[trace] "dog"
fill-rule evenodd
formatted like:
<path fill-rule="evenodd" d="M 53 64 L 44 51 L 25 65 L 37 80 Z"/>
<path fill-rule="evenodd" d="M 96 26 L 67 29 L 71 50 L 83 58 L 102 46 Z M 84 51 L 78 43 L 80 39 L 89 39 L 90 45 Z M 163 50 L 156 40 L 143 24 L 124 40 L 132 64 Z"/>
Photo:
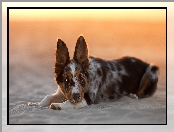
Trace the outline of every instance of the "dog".
<path fill-rule="evenodd" d="M 45 107 L 47 106 L 51 109 L 57 110 L 70 109 L 77 109 L 82 108 L 91 104 L 96 104 L 105 101 L 114 101 L 118 99 L 123 96 L 128 96 L 132 98 L 139 99 L 149 97 L 153 95 L 157 89 L 158 75 L 159 68 L 153 64 L 149 64 L 137 58 L 128 56 L 121 58 L 113 60 L 106 60 L 99 58 L 93 57 L 88 55 L 88 50 L 86 42 L 82 34 L 77 40 L 74 54 L 73 59 L 70 59 L 68 49 L 65 43 L 59 38 L 57 42 L 57 47 L 55 57 L 55 80 L 58 86 L 56 93 L 46 96 L 38 105 Z M 37 105 L 33 103 L 29 103 L 31 105 Z"/>

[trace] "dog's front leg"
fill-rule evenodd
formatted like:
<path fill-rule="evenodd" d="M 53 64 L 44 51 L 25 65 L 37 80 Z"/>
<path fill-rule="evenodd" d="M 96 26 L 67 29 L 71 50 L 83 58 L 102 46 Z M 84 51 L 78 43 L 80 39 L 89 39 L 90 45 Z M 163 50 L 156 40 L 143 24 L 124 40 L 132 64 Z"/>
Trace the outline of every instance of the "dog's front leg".
<path fill-rule="evenodd" d="M 54 98 L 54 94 L 50 94 L 52 95 L 47 95 L 43 98 L 41 102 L 28 102 L 28 106 L 39 106 L 46 107 L 50 105 L 51 104 L 51 100 Z"/>
<path fill-rule="evenodd" d="M 76 104 L 71 103 L 69 100 L 66 101 L 62 103 L 53 103 L 50 105 L 50 109 L 58 110 L 73 109 L 79 109 L 84 107 L 87 106 L 87 103 L 85 99 L 82 100 L 82 101 Z"/>
<path fill-rule="evenodd" d="M 57 102 L 62 103 L 63 102 L 65 98 L 63 94 L 61 93 L 59 89 L 57 89 L 56 93 L 49 95 L 45 96 L 44 99 L 43 98 L 41 102 L 33 103 L 35 102 L 29 102 L 28 105 L 31 106 L 40 106 L 45 107 L 50 106 L 51 103 L 59 103 Z"/>
<path fill-rule="evenodd" d="M 43 100 L 38 104 L 43 107 L 49 106 L 52 102 L 53 98 L 55 98 L 55 96 L 56 95 L 53 94 L 45 96 Z"/>

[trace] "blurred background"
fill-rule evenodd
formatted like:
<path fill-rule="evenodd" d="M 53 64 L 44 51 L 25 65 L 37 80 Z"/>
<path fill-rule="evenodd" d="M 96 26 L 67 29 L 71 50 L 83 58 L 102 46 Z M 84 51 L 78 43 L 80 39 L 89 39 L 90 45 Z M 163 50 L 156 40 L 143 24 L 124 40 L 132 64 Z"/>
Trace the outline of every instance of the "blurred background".
<path fill-rule="evenodd" d="M 166 9 L 18 9 L 10 9 L 9 12 L 9 75 L 9 95 L 10 107 L 19 103 L 29 101 L 40 101 L 45 95 L 53 93 L 57 86 L 54 80 L 54 57 L 57 40 L 60 37 L 66 44 L 72 59 L 78 36 L 82 34 L 85 38 L 88 45 L 89 53 L 91 55 L 106 59 L 113 59 L 125 56 L 133 56 L 150 63 L 154 63 L 160 67 L 160 82 L 164 87 L 166 83 Z M 24 95 L 27 93 L 26 98 Z"/>

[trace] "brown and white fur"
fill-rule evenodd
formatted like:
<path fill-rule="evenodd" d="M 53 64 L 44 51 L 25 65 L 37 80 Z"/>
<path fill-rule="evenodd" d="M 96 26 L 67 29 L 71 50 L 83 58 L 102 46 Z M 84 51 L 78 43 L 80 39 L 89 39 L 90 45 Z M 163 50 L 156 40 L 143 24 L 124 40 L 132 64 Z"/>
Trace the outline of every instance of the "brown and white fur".
<path fill-rule="evenodd" d="M 95 104 L 104 101 L 111 101 L 116 100 L 121 97 L 126 95 L 133 98 L 143 98 L 152 96 L 156 90 L 157 86 L 158 78 L 158 67 L 154 65 L 151 65 L 136 58 L 132 57 L 124 57 L 119 59 L 111 60 L 106 60 L 89 56 L 88 55 L 88 50 L 87 45 L 83 36 L 80 36 L 77 41 L 76 45 L 73 59 L 70 59 L 68 49 L 65 43 L 60 39 L 58 39 L 56 52 L 55 63 L 55 79 L 58 85 L 56 93 L 47 96 L 37 105 L 44 106 L 48 106 L 52 109 L 60 110 L 65 109 L 75 109 L 82 108 L 86 106 L 91 104 Z M 29 103 L 29 105 L 36 105 L 36 103 Z"/>

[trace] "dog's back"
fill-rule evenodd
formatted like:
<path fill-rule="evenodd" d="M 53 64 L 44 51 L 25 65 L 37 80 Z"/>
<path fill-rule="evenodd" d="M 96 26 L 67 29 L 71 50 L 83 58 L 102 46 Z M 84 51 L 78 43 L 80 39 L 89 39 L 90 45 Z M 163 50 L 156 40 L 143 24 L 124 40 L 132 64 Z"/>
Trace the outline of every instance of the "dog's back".
<path fill-rule="evenodd" d="M 158 68 L 155 66 L 150 65 L 136 58 L 130 57 L 126 57 L 119 59 L 111 61 L 107 61 L 99 58 L 90 57 L 89 60 L 90 65 L 89 66 L 88 72 L 89 76 L 88 81 L 88 90 L 85 94 L 85 99 L 87 100 L 88 104 L 94 103 L 98 103 L 98 101 L 105 100 L 113 100 L 117 99 L 122 96 L 127 95 L 131 94 L 129 93 L 135 94 L 140 98 L 151 96 L 155 92 L 158 79 Z"/>

